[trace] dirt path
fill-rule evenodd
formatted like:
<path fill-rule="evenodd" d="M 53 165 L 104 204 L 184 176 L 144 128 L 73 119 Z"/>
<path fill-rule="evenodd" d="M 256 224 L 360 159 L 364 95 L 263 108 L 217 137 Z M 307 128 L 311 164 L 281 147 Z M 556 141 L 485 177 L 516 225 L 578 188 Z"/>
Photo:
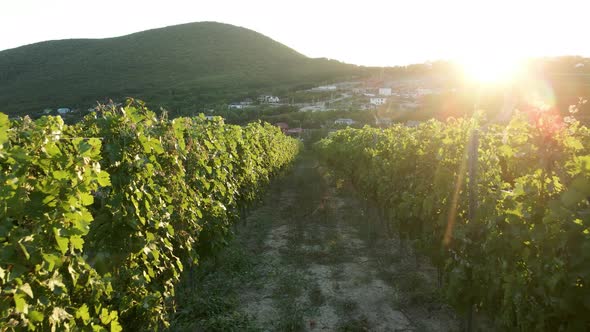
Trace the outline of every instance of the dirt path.
<path fill-rule="evenodd" d="M 236 252 L 209 266 L 217 272 L 207 274 L 200 282 L 212 281 L 209 287 L 225 289 L 218 295 L 225 300 L 233 298 L 231 314 L 224 313 L 223 318 L 215 317 L 216 325 L 211 325 L 211 317 L 206 317 L 197 325 L 203 330 L 313 331 L 459 331 L 459 324 L 452 311 L 443 305 L 435 285 L 435 271 L 423 260 L 414 256 L 407 247 L 402 253 L 397 239 L 388 239 L 378 227 L 371 209 L 365 207 L 351 188 L 344 183 L 333 178 L 312 157 L 304 156 L 294 167 L 293 171 L 281 181 L 274 184 L 263 204 L 251 214 L 239 229 L 234 248 Z M 226 263 L 237 259 L 248 262 L 247 267 L 240 270 Z M 224 319 L 224 325 L 219 325 L 219 319 Z M 211 298 L 211 293 L 201 297 Z M 193 325 L 191 330 L 200 330 Z"/>
<path fill-rule="evenodd" d="M 261 288 L 244 292 L 241 297 L 243 310 L 254 317 L 264 330 L 294 329 L 314 331 L 325 330 L 330 331 L 343 330 L 400 331 L 427 330 L 447 331 L 459 329 L 452 313 L 436 302 L 431 273 L 427 268 L 417 269 L 414 256 L 404 259 L 397 241 L 379 237 L 378 230 L 369 226 L 372 216 L 355 196 L 353 191 L 344 184 L 338 186 L 313 159 L 304 159 L 296 167 L 290 180 L 286 182 L 274 208 L 279 210 L 280 218 L 274 222 L 268 236 L 264 239 L 263 264 L 257 267 L 265 277 Z"/>

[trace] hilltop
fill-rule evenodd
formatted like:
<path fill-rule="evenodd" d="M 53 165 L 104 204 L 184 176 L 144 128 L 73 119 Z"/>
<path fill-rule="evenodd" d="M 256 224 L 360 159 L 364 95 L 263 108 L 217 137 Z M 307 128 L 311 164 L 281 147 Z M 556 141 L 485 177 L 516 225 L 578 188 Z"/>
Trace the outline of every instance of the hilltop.
<path fill-rule="evenodd" d="M 226 102 L 230 99 L 261 93 L 272 93 L 319 83 L 364 75 L 365 68 L 322 58 L 317 59 L 309 58 L 282 44 L 254 31 L 232 25 L 212 22 L 197 22 L 144 31 L 120 37 L 101 39 L 73 39 L 42 42 L 0 52 L 0 111 L 13 115 L 34 114 L 45 108 L 69 107 L 82 108 L 110 99 L 117 99 L 129 96 L 148 100 L 155 109 L 160 106 L 179 111 L 193 111 L 202 105 Z"/>

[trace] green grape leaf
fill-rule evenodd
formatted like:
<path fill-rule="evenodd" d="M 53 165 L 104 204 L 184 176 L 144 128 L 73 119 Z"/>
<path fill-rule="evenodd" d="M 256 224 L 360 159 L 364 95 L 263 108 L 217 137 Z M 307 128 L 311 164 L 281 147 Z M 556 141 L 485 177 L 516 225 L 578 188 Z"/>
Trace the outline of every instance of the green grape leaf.
<path fill-rule="evenodd" d="M 28 305 L 24 297 L 19 293 L 15 293 L 13 297 L 15 304 L 15 308 L 17 312 L 22 313 L 28 313 Z"/>
<path fill-rule="evenodd" d="M 111 186 L 110 177 L 108 173 L 104 171 L 101 171 L 98 175 L 97 181 L 101 187 L 106 187 Z"/>
<path fill-rule="evenodd" d="M 57 243 L 58 249 L 62 252 L 60 253 L 64 254 L 66 253 L 68 249 L 69 239 L 64 237 L 61 237 L 59 234 L 59 230 L 54 228 L 54 233 L 55 239 Z"/>
<path fill-rule="evenodd" d="M 82 320 L 86 326 L 90 321 L 90 316 L 87 304 L 83 304 L 76 312 L 75 317 Z"/>
<path fill-rule="evenodd" d="M 54 268 L 59 267 L 62 265 L 62 261 L 60 257 L 56 255 L 52 254 L 43 254 L 43 259 L 48 265 L 48 270 L 53 272 Z"/>
<path fill-rule="evenodd" d="M 29 320 L 30 320 L 35 323 L 40 322 L 42 322 L 44 319 L 44 315 L 42 312 L 36 311 L 32 310 L 34 311 L 30 311 L 28 315 Z"/>

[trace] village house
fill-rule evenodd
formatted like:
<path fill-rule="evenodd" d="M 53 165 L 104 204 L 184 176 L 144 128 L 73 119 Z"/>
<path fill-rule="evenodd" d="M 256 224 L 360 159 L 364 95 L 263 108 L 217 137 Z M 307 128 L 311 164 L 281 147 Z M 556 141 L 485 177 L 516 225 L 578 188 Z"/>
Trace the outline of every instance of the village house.
<path fill-rule="evenodd" d="M 329 85 L 327 86 L 323 86 L 315 87 L 310 90 L 314 91 L 336 91 L 337 89 L 338 88 L 334 85 Z"/>
<path fill-rule="evenodd" d="M 287 132 L 289 129 L 289 125 L 287 123 L 283 122 L 277 122 L 279 123 L 275 123 L 274 125 L 280 128 L 283 133 Z"/>
<path fill-rule="evenodd" d="M 364 104 L 360 106 L 360 110 L 374 110 L 378 107 L 374 104 L 368 103 L 369 104 Z"/>
<path fill-rule="evenodd" d="M 351 125 L 355 123 L 355 121 L 349 118 L 339 118 L 334 121 L 334 124 L 341 125 Z"/>
<path fill-rule="evenodd" d="M 371 97 L 370 99 L 370 103 L 378 106 L 380 105 L 384 105 L 386 103 L 387 99 L 388 98 L 380 97 Z"/>
<path fill-rule="evenodd" d="M 390 88 L 379 88 L 378 93 L 379 95 L 384 96 L 391 96 L 392 94 L 392 89 Z"/>
<path fill-rule="evenodd" d="M 393 122 L 394 121 L 390 118 L 386 117 L 375 117 L 375 124 L 379 126 L 388 126 L 392 124 Z"/>
<path fill-rule="evenodd" d="M 72 110 L 69 108 L 58 108 L 57 110 L 58 114 L 63 115 L 71 112 Z"/>
<path fill-rule="evenodd" d="M 291 128 L 286 130 L 285 133 L 289 135 L 293 135 L 295 134 L 300 135 L 303 131 L 303 129 L 299 127 L 295 128 Z"/>
<path fill-rule="evenodd" d="M 261 103 L 272 104 L 277 104 L 280 102 L 280 98 L 275 96 L 267 95 L 262 95 L 258 98 Z"/>
<path fill-rule="evenodd" d="M 322 111 L 325 110 L 323 102 L 321 105 L 316 105 L 306 106 L 299 109 L 299 111 L 305 112 L 308 111 L 314 112 L 318 111 Z"/>
<path fill-rule="evenodd" d="M 228 109 L 242 109 L 246 108 L 246 105 L 242 105 L 241 103 L 232 103 L 228 105 Z"/>
<path fill-rule="evenodd" d="M 427 88 L 417 88 L 415 91 L 415 95 L 417 96 L 421 96 L 433 94 L 435 92 L 431 89 Z"/>

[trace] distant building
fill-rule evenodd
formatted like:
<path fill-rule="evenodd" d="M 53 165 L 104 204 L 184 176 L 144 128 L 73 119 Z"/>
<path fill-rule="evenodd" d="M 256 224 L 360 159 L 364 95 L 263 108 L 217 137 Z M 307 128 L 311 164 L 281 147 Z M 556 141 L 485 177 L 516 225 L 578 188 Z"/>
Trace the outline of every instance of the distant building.
<path fill-rule="evenodd" d="M 378 94 L 382 96 L 391 96 L 392 94 L 392 89 L 390 88 L 379 88 L 379 90 Z"/>
<path fill-rule="evenodd" d="M 303 129 L 298 127 L 299 128 L 294 128 L 288 129 L 284 132 L 287 134 L 301 134 L 303 131 Z"/>
<path fill-rule="evenodd" d="M 435 92 L 431 89 L 423 88 L 417 88 L 415 91 L 415 95 L 420 96 L 429 95 L 434 93 Z"/>
<path fill-rule="evenodd" d="M 72 110 L 69 108 L 58 108 L 57 110 L 58 114 L 62 115 L 65 114 L 70 113 Z"/>
<path fill-rule="evenodd" d="M 43 110 L 43 114 L 49 114 L 53 112 L 53 110 L 48 108 Z"/>
<path fill-rule="evenodd" d="M 267 95 L 262 95 L 258 98 L 261 103 L 272 104 L 276 104 L 280 102 L 280 98 L 275 96 Z"/>
<path fill-rule="evenodd" d="M 274 125 L 280 128 L 283 133 L 284 133 L 289 130 L 289 125 L 287 123 L 283 122 L 277 122 L 279 123 L 275 123 Z"/>
<path fill-rule="evenodd" d="M 313 111 L 311 112 L 321 111 L 325 110 L 323 105 L 312 105 L 310 106 L 306 106 L 299 109 L 299 111 L 305 112 L 306 111 Z"/>
<path fill-rule="evenodd" d="M 228 105 L 228 108 L 231 109 L 242 109 L 246 107 L 246 105 L 242 105 L 241 103 L 232 103 Z"/>
<path fill-rule="evenodd" d="M 369 104 L 364 104 L 360 106 L 360 110 L 374 110 L 378 107 L 374 104 L 368 103 Z"/>
<path fill-rule="evenodd" d="M 388 98 L 380 97 L 374 97 L 370 98 L 370 103 L 378 106 L 380 105 L 384 105 L 386 103 L 387 99 Z"/>
<path fill-rule="evenodd" d="M 347 118 L 339 118 L 334 121 L 334 124 L 343 125 L 351 125 L 355 123 L 355 121 L 351 119 Z"/>
<path fill-rule="evenodd" d="M 246 106 L 251 105 L 253 104 L 253 100 L 249 98 L 248 98 L 244 99 L 244 100 L 240 102 L 240 104 Z"/>
<path fill-rule="evenodd" d="M 583 63 L 577 63 L 575 66 L 575 68 L 581 68 L 585 67 L 585 64 Z"/>
<path fill-rule="evenodd" d="M 310 89 L 313 91 L 336 91 L 337 89 L 338 88 L 334 85 L 330 85 L 326 86 L 321 86 Z"/>
<path fill-rule="evenodd" d="M 392 124 L 393 122 L 394 121 L 390 118 L 384 117 L 375 117 L 375 124 L 377 125 L 388 126 Z"/>

